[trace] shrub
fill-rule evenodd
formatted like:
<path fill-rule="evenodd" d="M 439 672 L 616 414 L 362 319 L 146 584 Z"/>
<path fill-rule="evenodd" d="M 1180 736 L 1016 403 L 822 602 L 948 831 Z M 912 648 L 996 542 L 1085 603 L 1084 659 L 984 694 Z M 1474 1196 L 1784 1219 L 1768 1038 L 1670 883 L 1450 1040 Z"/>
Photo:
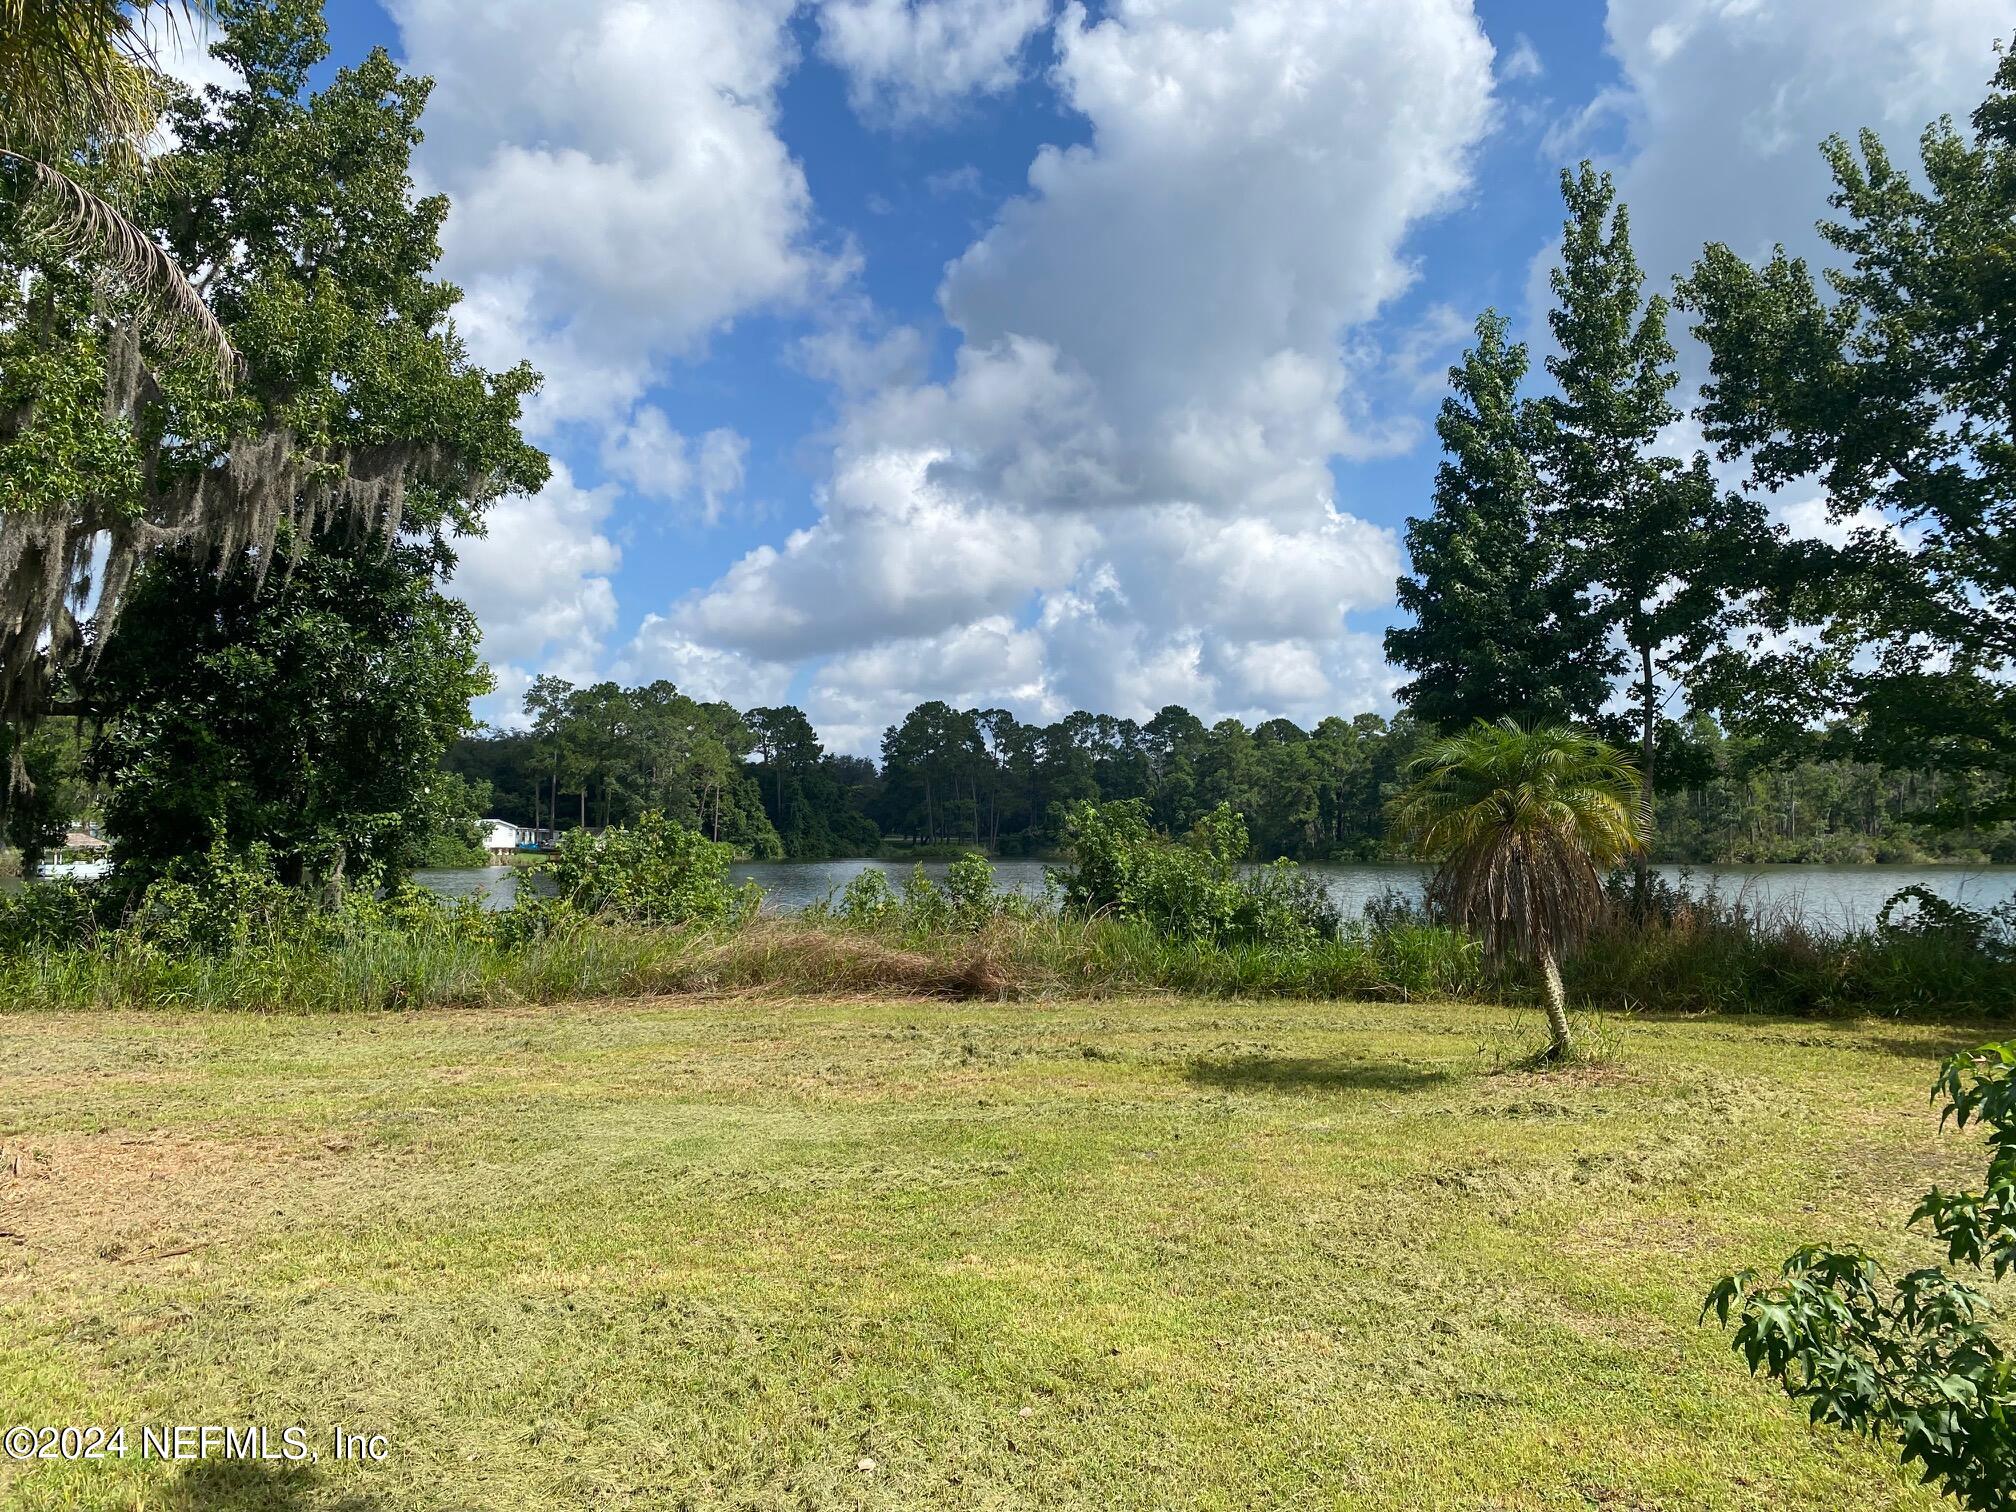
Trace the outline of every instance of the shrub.
<path fill-rule="evenodd" d="M 1426 902 L 1418 895 L 1406 892 L 1389 884 L 1377 895 L 1368 899 L 1361 907 L 1361 917 L 1364 927 L 1375 934 L 1383 934 L 1399 928 L 1426 925 L 1432 921 Z"/>
<path fill-rule="evenodd" d="M 857 926 L 872 927 L 884 923 L 900 910 L 901 903 L 882 871 L 871 868 L 862 871 L 850 879 L 842 890 L 836 912 L 846 922 Z"/>
<path fill-rule="evenodd" d="M 2007 1512 L 2016 1482 L 2016 1371 L 1985 1326 L 1993 1306 L 1971 1286 L 1934 1267 L 1912 1271 L 1888 1288 L 1880 1265 L 1866 1253 L 1807 1246 L 1784 1261 L 1777 1284 L 1761 1284 L 1750 1271 L 1727 1276 L 1710 1291 L 1702 1309 L 1727 1326 L 1732 1310 L 1738 1319 L 1732 1344 L 1752 1369 L 1778 1381 L 1788 1396 L 1807 1405 L 1811 1422 L 1894 1441 L 1904 1465 L 1918 1464 L 1924 1477 L 1976 1512 Z M 1991 1156 L 1982 1193 L 1946 1193 L 1934 1186 L 1907 1221 L 1928 1221 L 1953 1262 L 2002 1278 L 2016 1263 L 2016 1046 L 1998 1044 L 1949 1059 L 1932 1091 L 1946 1099 L 1940 1122 L 1987 1124 Z"/>
<path fill-rule="evenodd" d="M 1248 842 L 1243 818 L 1221 803 L 1177 843 L 1153 831 L 1143 802 L 1131 799 L 1096 805 L 1081 802 L 1067 813 L 1065 831 L 1075 866 L 1055 875 L 1067 908 L 1086 915 L 1108 912 L 1143 921 L 1175 941 L 1203 944 L 1248 944 L 1291 949 L 1336 937 L 1341 919 L 1325 888 L 1290 861 L 1279 861 L 1247 878 L 1241 873 Z"/>
<path fill-rule="evenodd" d="M 167 952 L 224 955 L 258 944 L 313 935 L 318 921 L 306 893 L 279 881 L 269 849 L 259 844 L 239 853 L 227 850 L 220 839 L 204 856 L 176 861 L 150 883 L 133 904 L 124 931 L 134 940 Z"/>
<path fill-rule="evenodd" d="M 943 884 L 932 881 L 920 863 L 905 880 L 899 894 L 881 870 L 868 869 L 854 875 L 836 895 L 805 910 L 806 921 L 816 924 L 831 918 L 856 928 L 900 933 L 907 941 L 924 943 L 936 936 L 959 937 L 976 933 L 999 918 L 1032 919 L 1038 911 L 1021 896 L 996 892 L 993 868 L 983 856 L 969 850 L 953 861 Z"/>
<path fill-rule="evenodd" d="M 1271 945 L 1300 948 L 1338 936 L 1342 925 L 1341 911 L 1322 881 L 1290 860 L 1282 859 L 1255 871 L 1244 885 L 1250 897 L 1250 919 L 1242 919 L 1241 928 L 1254 940 Z"/>
<path fill-rule="evenodd" d="M 556 883 L 554 903 L 580 914 L 639 924 L 666 925 L 700 922 L 737 922 L 754 913 L 762 896 L 753 883 L 738 888 L 729 880 L 733 848 L 710 840 L 654 811 L 629 828 L 613 828 L 596 835 L 576 829 L 563 836 L 553 860 L 544 869 Z M 542 912 L 542 904 L 528 903 L 528 912 Z M 532 890 L 520 887 L 521 901 Z"/>
<path fill-rule="evenodd" d="M 901 903 L 902 920 L 906 933 L 917 935 L 933 934 L 944 930 L 952 919 L 952 905 L 944 892 L 933 883 L 919 862 L 905 880 Z"/>
<path fill-rule="evenodd" d="M 2016 903 L 2005 903 L 1991 913 L 1974 910 L 1938 897 L 1922 886 L 1906 887 L 1887 899 L 1877 919 L 1878 936 L 1932 940 L 1957 950 L 2005 960 L 2016 954 Z"/>
<path fill-rule="evenodd" d="M 0 954 L 72 948 L 93 943 L 99 937 L 105 893 L 97 884 L 65 879 L 36 882 L 11 892 L 0 892 Z"/>
<path fill-rule="evenodd" d="M 945 889 L 949 902 L 951 918 L 960 928 L 970 932 L 983 926 L 995 913 L 998 907 L 993 869 L 983 855 L 968 851 L 952 863 L 949 869 Z"/>
<path fill-rule="evenodd" d="M 448 900 L 406 879 L 382 890 L 362 887 L 347 891 L 326 925 L 337 941 L 346 945 L 388 935 L 420 939 L 477 942 L 495 939 L 506 910 L 493 915 L 475 895 Z"/>

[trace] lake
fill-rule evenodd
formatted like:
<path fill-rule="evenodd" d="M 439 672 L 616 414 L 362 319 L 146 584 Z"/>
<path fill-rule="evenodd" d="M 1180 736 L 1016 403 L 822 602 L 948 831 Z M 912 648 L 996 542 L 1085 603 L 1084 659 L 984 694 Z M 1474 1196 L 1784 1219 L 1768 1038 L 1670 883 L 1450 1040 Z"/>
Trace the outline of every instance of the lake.
<path fill-rule="evenodd" d="M 2016 867 L 1940 865 L 1870 867 L 1788 866 L 1656 867 L 1662 877 L 1685 880 L 1697 893 L 1711 886 L 1724 897 L 1739 899 L 1754 909 L 1791 910 L 1817 929 L 1829 932 L 1872 925 L 1885 901 L 1904 887 L 1923 886 L 1941 898 L 1983 911 L 2016 897 Z M 853 859 L 818 862 L 761 862 L 736 864 L 732 869 L 736 881 L 754 881 L 764 890 L 766 912 L 793 912 L 830 895 L 863 870 L 881 870 L 898 889 L 917 863 Z M 1418 900 L 1429 869 L 1397 864 L 1305 863 L 1305 869 L 1322 880 L 1348 920 L 1358 918 L 1365 904 L 1391 889 Z M 415 881 L 443 897 L 480 896 L 489 907 L 508 907 L 525 872 L 521 867 L 420 871 Z M 1047 862 L 1011 859 L 994 862 L 997 885 L 1031 896 L 1043 894 Z M 925 874 L 942 883 L 949 863 L 924 862 Z M 20 885 L 0 880 L 0 891 Z"/>
<path fill-rule="evenodd" d="M 1984 911 L 2016 896 L 2016 867 L 1923 865 L 1842 867 L 1796 866 L 1657 867 L 1663 877 L 1686 880 L 1697 893 L 1712 885 L 1724 898 L 1738 898 L 1753 908 L 1795 911 L 1812 926 L 1831 932 L 1872 924 L 1886 899 L 1905 887 L 1921 886 L 1948 900 Z M 737 864 L 732 870 L 737 881 L 754 881 L 764 890 L 766 911 L 790 912 L 824 898 L 864 870 L 881 870 L 897 888 L 917 863 L 854 859 L 819 862 L 762 862 Z M 1365 903 L 1391 889 L 1418 899 L 1429 871 L 1421 866 L 1309 863 L 1305 869 L 1322 880 L 1347 918 L 1358 918 Z M 508 906 L 523 871 L 509 867 L 418 873 L 416 881 L 445 897 L 480 894 L 491 907 Z M 1031 895 L 1043 893 L 1046 862 L 1013 859 L 994 862 L 998 886 Z M 926 861 L 925 874 L 942 883 L 949 864 Z"/>

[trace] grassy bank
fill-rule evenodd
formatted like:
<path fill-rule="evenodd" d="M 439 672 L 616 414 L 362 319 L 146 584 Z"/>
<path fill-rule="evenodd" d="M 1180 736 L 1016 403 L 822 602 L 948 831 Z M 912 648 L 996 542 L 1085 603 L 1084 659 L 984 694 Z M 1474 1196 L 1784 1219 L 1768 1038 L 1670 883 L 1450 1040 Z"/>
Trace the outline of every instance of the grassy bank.
<path fill-rule="evenodd" d="M 278 935 L 217 953 L 160 948 L 129 936 L 110 935 L 94 945 L 23 950 L 0 958 L 0 999 L 17 1011 L 181 1007 L 255 1011 L 328 1012 L 413 1007 L 479 1007 L 643 994 L 744 992 L 773 994 L 871 993 L 960 998 L 1128 995 L 1145 991 L 1321 997 L 1448 995 L 1481 984 L 1473 948 L 1441 931 L 1330 942 L 1299 952 L 1187 945 L 1166 941 L 1145 925 L 1113 920 L 1084 921 L 1048 916 L 997 922 L 977 932 L 866 930 L 827 920 L 763 918 L 745 924 L 667 928 L 594 923 L 515 940 L 459 929 L 376 930 L 336 942 L 303 943 Z"/>
<path fill-rule="evenodd" d="M 659 927 L 588 921 L 529 937 L 445 913 L 313 939 L 279 928 L 220 951 L 157 943 L 130 931 L 107 933 L 88 944 L 28 945 L 0 953 L 0 1020 L 10 1011 L 188 1008 L 318 1013 L 418 1007 L 497 1007 L 590 997 L 737 992 L 775 995 L 866 994 L 1033 1000 L 1154 994 L 1406 1001 L 1436 998 L 1500 1004 L 1532 1001 L 1529 981 L 1485 970 L 1474 944 L 1444 929 L 1405 923 L 1293 948 L 1174 942 L 1140 921 L 1043 915 L 996 918 L 979 929 L 860 927 L 832 917 L 764 917 L 745 924 Z M 1580 1009 L 1789 1015 L 2007 1018 L 2016 1013 L 2016 965 L 1938 936 L 1865 934 L 1838 940 L 1772 927 L 1688 922 L 1604 931 L 1567 968 L 1569 996 Z"/>
<path fill-rule="evenodd" d="M 1936 1133 L 1924 1102 L 1936 1056 L 1979 1035 L 1917 1026 L 1619 1022 L 1607 1030 L 1613 1065 L 1542 1077 L 1496 1067 L 1525 1046 L 1502 1009 L 1162 1000 L 1033 1005 L 741 999 L 314 1020 L 198 1014 L 16 1017 L 0 1076 L 0 1421 L 262 1423 L 385 1433 L 382 1464 L 0 1467 L 0 1502 L 18 1508 L 1161 1507 L 1166 1506 L 1932 1508 L 1874 1448 L 1810 1429 L 1694 1318 L 1709 1279 L 1817 1236 L 1867 1245 L 1900 1268 L 1932 1257 L 1898 1222 L 1925 1184 L 1979 1171 L 1978 1140 Z"/>

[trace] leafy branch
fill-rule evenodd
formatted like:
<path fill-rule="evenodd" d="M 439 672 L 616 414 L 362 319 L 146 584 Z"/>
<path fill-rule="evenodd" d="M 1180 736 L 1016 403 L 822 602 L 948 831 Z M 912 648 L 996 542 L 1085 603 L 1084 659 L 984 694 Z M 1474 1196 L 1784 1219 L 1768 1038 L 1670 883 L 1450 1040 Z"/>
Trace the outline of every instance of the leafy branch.
<path fill-rule="evenodd" d="M 1902 1461 L 1974 1512 L 2016 1510 L 2016 1368 L 1987 1329 L 1994 1308 L 1976 1289 L 1938 1268 L 1916 1269 L 1889 1286 L 1881 1265 L 1865 1252 L 1806 1245 L 1785 1261 L 1774 1284 L 1746 1270 L 1723 1278 L 1706 1296 L 1701 1320 L 1713 1313 L 1724 1328 L 1736 1319 L 1732 1344 L 1752 1371 L 1776 1379 L 1793 1400 L 1807 1403 L 1810 1421 L 1896 1444 Z M 1908 1220 L 1929 1222 L 1954 1263 L 1989 1270 L 1998 1280 L 2016 1264 L 2016 1045 L 2003 1043 L 1951 1057 L 1933 1086 L 1933 1101 L 1945 1100 L 1940 1123 L 1987 1125 L 1991 1155 L 1984 1191 L 1947 1193 L 1934 1186 Z"/>

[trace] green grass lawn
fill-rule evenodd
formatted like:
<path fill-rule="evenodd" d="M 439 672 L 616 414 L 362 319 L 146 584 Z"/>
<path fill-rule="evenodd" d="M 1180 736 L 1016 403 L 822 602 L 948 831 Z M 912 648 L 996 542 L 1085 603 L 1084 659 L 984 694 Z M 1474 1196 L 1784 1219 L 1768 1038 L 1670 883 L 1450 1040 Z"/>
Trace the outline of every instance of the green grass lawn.
<path fill-rule="evenodd" d="M 0 1501 L 19 1508 L 1294 1507 L 1902 1508 L 1936 1506 L 1875 1448 L 1815 1429 L 1694 1320 L 1709 1281 L 1813 1238 L 1865 1244 L 1901 1265 L 1934 1257 L 1899 1225 L 1929 1182 L 1979 1177 L 1979 1140 L 1936 1130 L 1926 1099 L 1937 1056 L 1985 1034 L 1878 1023 L 1607 1021 L 1607 1065 L 1546 1075 L 1506 1067 L 1533 1041 L 1533 1016 L 1480 1007 L 1177 1001 L 1030 1005 L 670 999 L 556 1009 L 299 1018 L 181 1014 L 0 1017 L 0 1423 L 305 1424 L 321 1462 L 292 1469 L 230 1462 L 0 1466 Z M 323 1435 L 334 1425 L 388 1437 L 383 1463 L 335 1463 Z"/>

